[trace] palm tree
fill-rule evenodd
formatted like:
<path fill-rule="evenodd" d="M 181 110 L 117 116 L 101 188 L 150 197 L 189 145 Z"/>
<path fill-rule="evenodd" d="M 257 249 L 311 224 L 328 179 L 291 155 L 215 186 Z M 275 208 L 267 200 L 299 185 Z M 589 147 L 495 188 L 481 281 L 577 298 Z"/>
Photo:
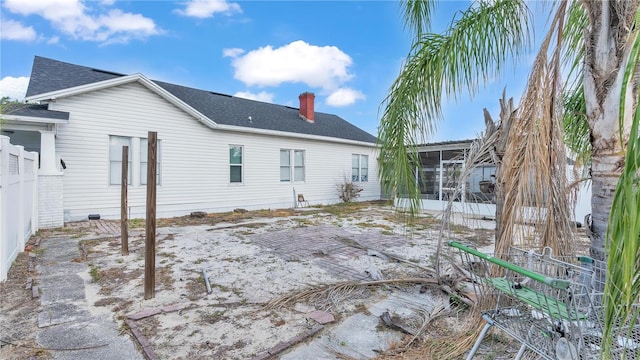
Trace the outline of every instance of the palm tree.
<path fill-rule="evenodd" d="M 639 0 L 616 0 L 594 1 L 553 2 L 554 17 L 532 70 L 527 90 L 516 116 L 520 125 L 514 154 L 507 152 L 513 163 L 526 158 L 552 167 L 564 161 L 561 126 L 563 118 L 573 144 L 582 144 L 580 152 L 589 154 L 592 195 L 592 213 L 589 228 L 592 256 L 602 259 L 609 255 L 606 304 L 613 309 L 622 302 L 629 305 L 640 296 L 640 239 L 640 193 L 637 176 L 640 160 L 638 140 L 640 63 L 638 59 L 640 25 Z M 532 15 L 523 0 L 478 1 L 455 17 L 449 29 L 441 34 L 430 33 L 430 19 L 435 5 L 434 1 L 409 0 L 402 3 L 406 25 L 412 32 L 414 40 L 404 66 L 384 102 L 378 137 L 380 148 L 380 179 L 387 194 L 405 194 L 409 197 L 411 215 L 419 210 L 420 198 L 413 167 L 420 162 L 413 144 L 424 142 L 441 119 L 442 98 L 456 98 L 466 93 L 473 95 L 481 85 L 498 73 L 509 60 L 518 60 L 529 43 Z M 627 307 L 624 311 L 607 313 L 607 322 L 638 317 L 638 309 Z M 561 239 L 563 231 L 549 231 L 555 224 L 547 224 L 540 243 Z M 552 190 L 549 196 L 559 203 L 551 205 L 557 214 L 563 214 L 562 195 Z M 531 156 L 531 148 L 545 148 L 542 156 Z M 554 168 L 548 175 L 555 177 L 564 176 L 560 168 Z M 511 211 L 526 200 L 505 205 L 504 209 Z M 529 179 L 525 167 L 521 166 L 520 178 Z M 572 70 L 563 76 L 560 70 L 564 65 Z M 545 188 L 542 177 L 537 189 Z M 506 227 L 501 227 L 501 232 L 510 230 Z M 610 218 L 612 226 L 607 234 Z"/>

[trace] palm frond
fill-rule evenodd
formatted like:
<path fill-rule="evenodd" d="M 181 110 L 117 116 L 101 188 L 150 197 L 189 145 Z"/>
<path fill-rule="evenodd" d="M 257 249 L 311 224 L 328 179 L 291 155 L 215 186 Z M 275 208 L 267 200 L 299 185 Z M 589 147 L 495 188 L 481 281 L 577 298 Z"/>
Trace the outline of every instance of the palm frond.
<path fill-rule="evenodd" d="M 561 36 L 557 36 L 562 29 L 566 9 L 560 5 L 552 22 L 550 30 L 543 42 L 533 65 L 526 91 L 522 99 L 508 137 L 503 160 L 503 180 L 504 202 L 499 234 L 496 243 L 496 253 L 507 253 L 509 247 L 514 245 L 514 240 L 519 241 L 519 246 L 529 248 L 551 247 L 556 255 L 565 255 L 571 252 L 572 227 L 570 223 L 569 200 L 567 195 L 566 158 L 562 132 L 562 116 L 563 104 L 557 102 L 561 95 L 562 83 L 560 79 L 560 56 Z M 528 226 L 522 226 L 523 222 L 534 224 L 533 230 Z M 553 38 L 558 39 L 553 51 L 551 51 Z"/>
<path fill-rule="evenodd" d="M 472 7 L 461 13 L 444 34 L 420 33 L 413 45 L 401 72 L 381 105 L 383 109 L 378 136 L 380 151 L 379 175 L 383 189 L 388 195 L 396 196 L 401 192 L 410 199 L 409 211 L 412 216 L 419 210 L 420 198 L 415 171 L 418 159 L 414 146 L 423 142 L 435 131 L 437 122 L 441 119 L 441 106 L 443 95 L 454 99 L 464 93 L 473 95 L 480 86 L 498 74 L 508 59 L 517 59 L 521 54 L 522 49 L 529 44 L 529 24 L 531 15 L 524 2 L 516 0 L 501 0 L 493 2 L 479 2 L 477 7 Z M 432 14 L 425 10 L 426 5 L 410 2 L 406 8 L 411 7 L 411 12 L 422 10 L 421 16 L 414 14 L 410 23 L 415 25 L 417 20 L 422 23 Z"/>
<path fill-rule="evenodd" d="M 569 149 L 575 156 L 578 163 L 582 164 L 585 168 L 590 165 L 592 152 L 590 140 L 590 129 L 587 121 L 586 106 L 584 95 L 584 88 L 580 80 L 575 87 L 566 91 L 564 95 L 564 117 L 563 121 L 564 133 L 564 139 L 565 143 Z"/>
<path fill-rule="evenodd" d="M 637 323 L 640 316 L 640 178 L 640 135 L 639 131 L 640 115 L 638 81 L 638 73 L 640 66 L 640 35 L 635 31 L 632 47 L 625 70 L 620 105 L 621 125 L 630 96 L 635 96 L 634 102 L 636 107 L 633 117 L 623 172 L 617 184 L 608 225 L 606 246 L 608 258 L 606 282 L 604 292 L 604 305 L 603 354 L 605 358 L 610 358 L 610 352 L 614 339 L 631 338 L 630 332 Z"/>
<path fill-rule="evenodd" d="M 417 34 L 421 34 L 430 31 L 431 25 L 431 16 L 437 5 L 437 1 L 431 0 L 411 0 L 402 2 L 401 6 L 405 21 L 405 27 Z"/>

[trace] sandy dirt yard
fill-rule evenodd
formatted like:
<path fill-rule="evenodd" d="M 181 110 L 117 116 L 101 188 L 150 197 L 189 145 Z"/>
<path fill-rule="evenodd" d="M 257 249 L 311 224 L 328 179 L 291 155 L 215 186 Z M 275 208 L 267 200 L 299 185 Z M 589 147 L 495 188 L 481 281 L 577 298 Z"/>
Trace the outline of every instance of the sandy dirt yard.
<path fill-rule="evenodd" d="M 279 357 L 307 345 L 329 328 L 359 314 L 371 314 L 374 305 L 394 296 L 445 303 L 449 309 L 453 306 L 446 295 L 436 287 L 413 282 L 373 286 L 292 301 L 282 306 L 267 306 L 269 302 L 300 290 L 320 287 L 326 284 L 407 278 L 432 278 L 429 270 L 433 265 L 440 223 L 434 214 L 421 216 L 410 229 L 389 205 L 382 203 L 365 203 L 348 206 L 334 206 L 291 210 L 246 212 L 242 210 L 224 214 L 208 214 L 201 218 L 186 217 L 159 220 L 156 239 L 156 289 L 154 298 L 144 300 L 144 274 L 145 258 L 143 221 L 131 220 L 129 255 L 122 256 L 119 233 L 103 234 L 89 221 L 69 224 L 56 232 L 39 233 L 39 237 L 63 234 L 79 238 L 79 260 L 88 264 L 87 295 L 91 312 L 108 314 L 121 324 L 123 331 L 129 331 L 125 319 L 148 341 L 148 348 L 161 359 L 259 359 L 277 350 Z M 494 222 L 475 220 L 451 227 L 449 237 L 479 247 L 491 247 Z M 371 331 L 396 333 L 390 341 L 373 350 L 375 354 L 396 346 L 410 336 L 388 328 L 380 321 Z M 335 359 L 370 357 L 339 350 L 350 341 L 346 338 L 333 340 L 335 347 L 326 351 Z M 310 315 L 316 310 L 326 311 L 336 319 L 321 331 L 305 338 L 312 331 L 317 331 L 318 322 Z M 45 358 L 47 353 L 31 349 L 28 332 L 31 322 L 24 333 L 12 337 L 25 339 L 24 358 Z M 464 307 L 434 325 L 445 336 L 456 323 Z M 18 316 L 24 311 L 33 311 L 35 303 L 21 311 L 18 302 L 4 302 L 8 287 L 3 284 L 3 307 Z M 404 325 L 417 330 L 423 320 L 405 314 Z M 112 229 L 118 229 L 119 222 L 102 222 Z M 210 282 L 211 293 L 207 292 L 204 274 Z M 30 277 L 25 265 L 23 277 Z M 510 358 L 506 357 L 491 355 L 486 358 Z"/>

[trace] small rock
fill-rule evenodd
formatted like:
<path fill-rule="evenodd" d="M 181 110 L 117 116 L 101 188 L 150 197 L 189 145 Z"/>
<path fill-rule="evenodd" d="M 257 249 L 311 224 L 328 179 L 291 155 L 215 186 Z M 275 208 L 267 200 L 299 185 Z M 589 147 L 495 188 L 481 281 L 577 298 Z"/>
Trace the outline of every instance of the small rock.
<path fill-rule="evenodd" d="M 373 281 L 383 280 L 383 276 L 379 269 L 373 266 L 370 266 L 365 272 Z"/>
<path fill-rule="evenodd" d="M 335 321 L 335 317 L 331 314 L 327 312 L 320 310 L 316 310 L 306 315 L 310 318 L 314 320 L 320 324 L 325 324 L 330 323 Z"/>
<path fill-rule="evenodd" d="M 233 210 L 233 212 L 240 213 L 244 213 L 248 212 L 248 210 L 241 208 L 237 208 Z"/>
<path fill-rule="evenodd" d="M 26 246 L 24 250 L 24 251 L 29 252 L 31 252 L 33 248 L 33 245 L 30 245 L 30 244 Z"/>
<path fill-rule="evenodd" d="M 190 213 L 190 217 L 195 218 L 203 218 L 207 216 L 207 213 L 203 211 L 195 211 Z"/>
<path fill-rule="evenodd" d="M 39 298 L 40 295 L 38 286 L 34 286 L 30 289 L 32 289 L 32 298 Z"/>

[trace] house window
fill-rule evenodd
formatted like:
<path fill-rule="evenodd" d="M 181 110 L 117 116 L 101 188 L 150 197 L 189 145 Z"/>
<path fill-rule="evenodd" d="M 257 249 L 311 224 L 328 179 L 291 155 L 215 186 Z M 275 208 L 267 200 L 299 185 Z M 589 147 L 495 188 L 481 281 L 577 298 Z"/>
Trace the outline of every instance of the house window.
<path fill-rule="evenodd" d="M 368 182 L 368 155 L 352 154 L 352 181 L 359 182 Z"/>
<path fill-rule="evenodd" d="M 109 177 L 109 185 L 121 185 L 122 163 L 122 146 L 129 146 L 128 167 L 128 184 L 132 184 L 132 167 L 131 144 L 131 138 L 118 136 L 109 136 L 109 162 L 110 166 Z"/>
<path fill-rule="evenodd" d="M 280 182 L 290 182 L 292 181 L 299 182 L 305 181 L 305 150 L 298 150 L 280 149 Z"/>
<path fill-rule="evenodd" d="M 230 176 L 230 183 L 242 183 L 243 163 L 243 147 L 238 145 L 229 145 L 229 154 Z"/>
<path fill-rule="evenodd" d="M 294 150 L 294 181 L 305 181 L 305 151 L 301 150 Z"/>
<path fill-rule="evenodd" d="M 145 138 L 141 138 L 140 141 L 140 185 L 147 185 L 147 172 L 148 150 L 148 140 Z M 156 184 L 159 185 L 161 184 L 161 153 L 162 155 L 161 148 L 161 140 L 157 140 L 157 154 L 156 177 Z"/>

